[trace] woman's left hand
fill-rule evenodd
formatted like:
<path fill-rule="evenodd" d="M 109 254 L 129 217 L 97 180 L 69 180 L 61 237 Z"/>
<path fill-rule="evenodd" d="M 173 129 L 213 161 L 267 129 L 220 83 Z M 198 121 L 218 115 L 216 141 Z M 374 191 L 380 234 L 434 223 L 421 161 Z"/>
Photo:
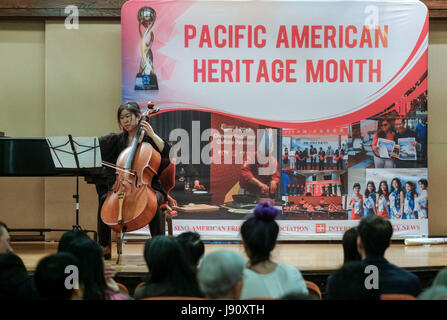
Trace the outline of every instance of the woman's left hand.
<path fill-rule="evenodd" d="M 145 121 L 142 121 L 141 124 L 141 128 L 144 133 L 145 131 L 147 135 L 152 138 L 154 135 L 155 134 L 153 129 L 149 123 Z"/>

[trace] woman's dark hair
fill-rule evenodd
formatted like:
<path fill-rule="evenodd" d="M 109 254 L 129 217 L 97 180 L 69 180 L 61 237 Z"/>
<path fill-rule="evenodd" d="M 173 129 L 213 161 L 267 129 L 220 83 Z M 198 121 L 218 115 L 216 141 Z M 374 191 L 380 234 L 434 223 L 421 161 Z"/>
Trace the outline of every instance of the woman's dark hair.
<path fill-rule="evenodd" d="M 354 190 L 357 186 L 360 190 L 361 187 L 359 183 L 354 183 L 353 188 Z"/>
<path fill-rule="evenodd" d="M 388 200 L 389 192 L 387 181 L 384 180 L 379 183 L 379 189 L 378 191 L 379 195 L 384 195 L 386 200 Z M 386 188 L 385 193 L 382 189 L 382 184 L 385 184 L 386 186 Z"/>
<path fill-rule="evenodd" d="M 407 184 L 411 187 L 411 191 L 409 191 L 410 193 L 410 199 L 414 200 L 416 192 L 415 189 L 415 184 L 413 182 L 409 181 L 407 181 L 406 184 Z"/>
<path fill-rule="evenodd" d="M 77 258 L 79 271 L 80 283 L 83 287 L 83 300 L 106 300 L 108 290 L 104 275 L 104 265 L 102 251 L 99 245 L 94 241 L 89 238 L 83 238 L 76 241 L 72 241 L 67 248 L 66 251 L 72 254 Z"/>
<path fill-rule="evenodd" d="M 86 233 L 82 231 L 75 230 L 69 231 L 68 231 L 63 234 L 59 241 L 57 253 L 67 251 L 67 247 L 74 241 L 78 241 L 78 240 L 87 238 L 90 239 Z"/>
<path fill-rule="evenodd" d="M 37 290 L 41 298 L 47 300 L 70 300 L 73 295 L 74 289 L 68 289 L 65 284 L 67 276 L 66 270 L 67 266 L 74 266 L 78 265 L 77 259 L 71 254 L 67 252 L 60 252 L 43 258 L 38 264 L 34 274 L 34 278 Z"/>
<path fill-rule="evenodd" d="M 193 232 L 185 232 L 180 234 L 177 238 L 182 246 L 193 267 L 196 268 L 198 264 L 200 259 L 203 255 L 205 251 L 204 245 L 200 238 L 200 234 Z"/>
<path fill-rule="evenodd" d="M 393 186 L 393 182 L 396 181 L 398 186 L 397 189 L 397 190 L 399 194 L 402 190 L 402 186 L 401 182 L 399 178 L 393 178 L 391 182 L 391 192 L 393 192 L 395 188 Z"/>
<path fill-rule="evenodd" d="M 427 188 L 428 187 L 428 183 L 427 179 L 421 179 L 417 182 L 422 184 Z"/>
<path fill-rule="evenodd" d="M 378 122 L 378 128 L 377 130 L 378 138 L 386 138 L 386 133 L 382 128 L 382 126 L 383 122 L 387 122 L 389 125 L 391 131 L 393 128 L 392 124 L 389 119 L 385 118 L 386 119 L 380 119 Z"/>
<path fill-rule="evenodd" d="M 279 215 L 279 210 L 267 203 L 260 203 L 255 207 L 254 211 L 242 225 L 241 228 L 241 234 L 247 254 L 250 260 L 250 264 L 254 265 L 260 262 L 268 260 L 270 257 L 270 253 L 276 245 L 276 242 L 279 231 L 279 226 L 274 219 Z"/>
<path fill-rule="evenodd" d="M 138 104 L 135 102 L 126 102 L 128 103 L 121 104 L 118 109 L 117 114 L 117 119 L 119 126 L 120 124 L 120 117 L 121 113 L 125 110 L 127 110 L 132 113 L 136 116 L 138 117 L 141 113 L 141 111 Z"/>
<path fill-rule="evenodd" d="M 199 297 L 203 296 L 199 288 L 194 271 L 178 239 L 170 236 L 156 236 L 146 242 L 144 250 L 144 257 L 149 270 L 149 274 L 145 280 L 145 296 L 176 296 Z"/>
<path fill-rule="evenodd" d="M 342 239 L 344 258 L 344 263 L 346 263 L 352 261 L 360 261 L 361 257 L 357 249 L 357 244 L 358 232 L 357 227 L 355 227 L 348 229 L 344 234 Z"/>
<path fill-rule="evenodd" d="M 371 193 L 376 193 L 376 189 L 375 185 L 373 181 L 368 181 L 364 194 L 367 199 Z M 373 187 L 373 191 L 371 192 L 369 191 L 368 186 L 371 184 Z"/>

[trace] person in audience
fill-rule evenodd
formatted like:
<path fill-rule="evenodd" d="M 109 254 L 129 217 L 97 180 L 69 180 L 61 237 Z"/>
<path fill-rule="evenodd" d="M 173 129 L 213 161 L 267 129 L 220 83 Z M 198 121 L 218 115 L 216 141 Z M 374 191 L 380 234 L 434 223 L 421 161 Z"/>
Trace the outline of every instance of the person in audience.
<path fill-rule="evenodd" d="M 177 238 L 182 246 L 191 264 L 195 270 L 197 267 L 201 258 L 204 254 L 205 251 L 204 244 L 201 239 L 199 234 L 196 232 L 184 232 L 177 236 Z"/>
<path fill-rule="evenodd" d="M 447 300 L 447 286 L 432 286 L 427 289 L 417 297 L 419 301 L 420 300 Z"/>
<path fill-rule="evenodd" d="M 390 221 L 374 215 L 363 218 L 358 225 L 358 250 L 364 262 L 368 265 L 375 265 L 378 269 L 379 275 L 379 286 L 380 294 L 409 294 L 416 297 L 420 294 L 421 288 L 419 278 L 407 270 L 400 268 L 388 262 L 384 257 L 386 249 L 389 247 L 393 232 L 393 228 Z"/>
<path fill-rule="evenodd" d="M 358 231 L 357 227 L 352 227 L 345 232 L 342 239 L 343 251 L 344 255 L 344 259 L 343 263 L 345 263 L 353 261 L 359 261 L 362 259 L 357 249 L 357 245 Z"/>
<path fill-rule="evenodd" d="M 67 249 L 71 243 L 84 239 L 90 239 L 86 233 L 82 231 L 72 230 L 64 233 L 59 241 L 58 248 L 58 253 L 67 251 Z M 112 287 L 115 288 L 114 279 L 113 279 L 116 274 L 115 269 L 109 265 L 104 263 L 104 274 L 106 282 L 111 284 Z"/>
<path fill-rule="evenodd" d="M 126 295 L 121 293 L 117 284 L 113 279 L 106 281 L 104 270 L 103 252 L 100 246 L 94 241 L 89 238 L 83 238 L 71 242 L 66 249 L 66 251 L 72 254 L 77 258 L 79 271 L 80 282 L 83 300 L 127 300 L 130 298 Z"/>
<path fill-rule="evenodd" d="M 327 286 L 327 293 L 326 300 L 378 300 L 380 296 L 378 290 L 373 288 L 369 289 L 365 286 L 365 281 L 368 274 L 365 273 L 365 269 L 368 265 L 363 261 L 352 261 L 345 264 L 328 279 Z"/>
<path fill-rule="evenodd" d="M 362 259 L 358 251 L 357 246 L 358 231 L 357 227 L 353 227 L 344 232 L 342 240 L 344 258 L 343 263 L 344 264 L 355 261 L 361 261 Z M 333 274 L 328 276 L 325 296 L 327 297 L 329 294 L 328 290 L 329 284 L 332 280 Z"/>
<path fill-rule="evenodd" d="M 57 253 L 64 252 L 66 252 L 69 245 L 74 241 L 78 241 L 82 239 L 89 239 L 88 235 L 85 232 L 76 230 L 72 230 L 64 233 L 60 239 L 58 245 Z"/>
<path fill-rule="evenodd" d="M 174 296 L 193 297 L 203 297 L 203 293 L 201 292 L 193 269 L 178 239 L 168 236 L 156 236 L 146 242 L 144 250 L 144 256 L 149 272 L 144 285 L 136 290 L 134 296 L 137 300 L 149 297 Z"/>
<path fill-rule="evenodd" d="M 77 280 L 74 276 L 72 281 L 69 281 L 70 286 L 66 287 L 67 281 L 67 277 L 71 275 L 76 276 L 76 268 L 67 273 L 67 267 L 73 267 L 77 268 L 78 262 L 76 258 L 71 254 L 67 252 L 61 252 L 45 257 L 39 261 L 34 274 L 35 285 L 41 299 L 46 300 L 76 300 L 82 296 L 79 290 L 79 283 L 76 283 Z"/>
<path fill-rule="evenodd" d="M 207 298 L 212 299 L 224 299 L 239 300 L 241 295 L 243 274 L 245 264 L 245 260 L 236 252 L 228 250 L 217 250 L 205 256 L 202 261 L 198 273 L 198 279 L 200 288 Z"/>
<path fill-rule="evenodd" d="M 275 220 L 280 211 L 267 203 L 260 203 L 255 207 L 254 212 L 241 226 L 241 234 L 245 251 L 249 259 L 248 268 L 244 271 L 243 286 L 241 295 L 241 299 L 258 298 L 280 298 L 286 294 L 294 292 L 297 293 L 308 294 L 305 282 L 300 272 L 296 267 L 288 265 L 275 263 L 271 259 L 271 251 L 274 249 L 279 231 L 279 226 Z"/>
<path fill-rule="evenodd" d="M 5 223 L 0 222 L 0 254 L 4 253 L 13 252 L 13 250 L 10 244 L 10 237 Z"/>
<path fill-rule="evenodd" d="M 34 300 L 38 298 L 38 295 L 32 277 L 29 275 L 23 262 L 18 256 L 11 252 L 9 252 L 0 254 L 0 300 Z"/>
<path fill-rule="evenodd" d="M 390 211 L 390 219 L 402 219 L 403 215 L 404 201 L 405 196 L 403 191 L 401 182 L 399 178 L 393 178 L 391 184 L 391 191 L 389 195 Z"/>
<path fill-rule="evenodd" d="M 373 181 L 368 181 L 366 191 L 365 189 L 364 198 L 364 216 L 374 215 L 377 214 L 376 209 L 376 202 L 377 198 L 376 189 L 375 185 Z"/>
<path fill-rule="evenodd" d="M 447 267 L 446 267 L 438 273 L 434 280 L 432 285 L 435 286 L 447 286 Z"/>

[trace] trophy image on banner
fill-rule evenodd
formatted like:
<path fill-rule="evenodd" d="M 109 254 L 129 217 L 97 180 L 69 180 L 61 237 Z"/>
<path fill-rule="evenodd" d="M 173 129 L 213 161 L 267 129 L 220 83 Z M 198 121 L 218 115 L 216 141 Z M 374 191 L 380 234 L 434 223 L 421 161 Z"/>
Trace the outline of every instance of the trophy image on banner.
<path fill-rule="evenodd" d="M 151 49 L 154 39 L 154 34 L 152 29 L 156 19 L 156 14 L 155 10 L 149 7 L 143 7 L 139 9 L 137 16 L 139 23 L 138 27 L 141 39 L 140 45 L 141 57 L 139 72 L 136 76 L 135 90 L 158 90 L 157 78 L 153 66 L 153 57 Z M 141 26 L 144 26 L 145 30 L 144 35 L 141 30 Z"/>

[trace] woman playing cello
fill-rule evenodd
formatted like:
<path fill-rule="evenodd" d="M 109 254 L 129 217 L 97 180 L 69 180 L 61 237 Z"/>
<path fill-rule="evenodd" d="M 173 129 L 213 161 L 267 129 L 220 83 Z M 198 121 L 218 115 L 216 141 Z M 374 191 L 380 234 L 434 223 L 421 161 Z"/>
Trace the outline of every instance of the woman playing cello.
<path fill-rule="evenodd" d="M 142 115 L 138 104 L 134 102 L 130 102 L 120 105 L 117 114 L 117 119 L 119 124 L 122 129 L 122 133 L 111 133 L 99 138 L 102 159 L 103 161 L 115 164 L 121 152 L 125 149 L 130 146 L 135 135 Z M 161 161 L 158 173 L 152 180 L 152 187 L 155 191 L 158 205 L 155 215 L 149 225 L 152 238 L 160 233 L 160 205 L 166 201 L 167 197 L 166 193 L 159 179 L 159 174 L 170 164 L 169 155 L 170 145 L 156 134 L 149 123 L 145 121 L 141 121 L 141 126 L 142 134 L 140 135 L 139 142 L 148 142 L 161 156 Z M 115 182 L 115 169 L 109 168 L 105 168 L 107 181 L 96 186 L 99 199 L 98 218 L 98 230 L 99 242 L 103 249 L 105 258 L 110 260 L 111 254 L 111 235 L 110 228 L 101 220 L 101 209 L 107 196 L 108 191 L 112 188 Z M 148 108 L 152 109 L 155 105 L 148 102 Z"/>

